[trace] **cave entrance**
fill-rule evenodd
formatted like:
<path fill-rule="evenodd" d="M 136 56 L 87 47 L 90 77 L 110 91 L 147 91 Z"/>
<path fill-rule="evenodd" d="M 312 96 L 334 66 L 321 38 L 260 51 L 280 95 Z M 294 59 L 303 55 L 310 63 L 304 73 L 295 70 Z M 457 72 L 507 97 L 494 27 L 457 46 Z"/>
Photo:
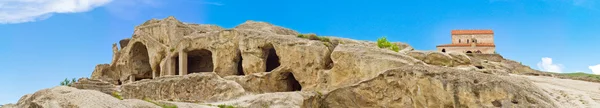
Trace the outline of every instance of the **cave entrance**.
<path fill-rule="evenodd" d="M 202 49 L 200 50 L 193 50 L 189 52 L 188 53 L 187 63 L 188 65 L 187 69 L 190 75 L 192 73 L 205 72 L 213 72 L 213 65 L 212 52 L 208 50 Z"/>
<path fill-rule="evenodd" d="M 149 59 L 148 51 L 146 45 L 145 45 L 140 42 L 136 42 L 132 47 L 129 53 L 131 57 L 130 66 L 134 67 L 132 69 L 132 70 L 135 76 L 135 80 L 147 79 L 151 79 L 152 77 L 152 71 Z"/>
<path fill-rule="evenodd" d="M 266 58 L 266 72 L 270 72 L 280 66 L 280 63 L 279 58 L 274 47 L 272 47 L 272 44 L 271 46 L 266 48 L 265 51 L 265 55 L 267 55 Z"/>
<path fill-rule="evenodd" d="M 172 64 L 171 69 L 172 69 L 171 72 L 173 72 L 169 75 L 179 75 L 180 72 L 179 67 L 180 66 L 179 61 L 179 57 L 177 53 L 176 56 L 172 57 L 171 60 L 172 61 L 171 64 Z"/>
<path fill-rule="evenodd" d="M 465 53 L 472 53 L 472 51 L 468 51 Z"/>
<path fill-rule="evenodd" d="M 445 53 L 447 51 L 444 49 L 440 50 Z"/>
<path fill-rule="evenodd" d="M 243 66 L 242 64 L 243 58 L 240 50 L 238 54 L 237 67 L 237 75 L 245 75 L 244 71 L 243 70 Z"/>
<path fill-rule="evenodd" d="M 287 72 L 287 77 L 286 81 L 288 88 L 287 90 L 290 91 L 301 91 L 302 87 L 299 82 L 298 82 L 293 74 L 294 73 L 289 72 L 288 74 Z"/>

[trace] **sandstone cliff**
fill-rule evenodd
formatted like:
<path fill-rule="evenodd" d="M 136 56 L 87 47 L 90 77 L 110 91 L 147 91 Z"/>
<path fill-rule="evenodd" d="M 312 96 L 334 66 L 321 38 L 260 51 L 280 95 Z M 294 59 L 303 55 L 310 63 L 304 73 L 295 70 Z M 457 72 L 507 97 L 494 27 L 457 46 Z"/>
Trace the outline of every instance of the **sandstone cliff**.
<path fill-rule="evenodd" d="M 187 107 L 216 107 L 220 105 L 230 105 L 240 107 L 302 107 L 306 108 L 319 107 L 348 107 L 352 108 L 365 107 L 543 107 L 562 107 L 566 101 L 558 101 L 551 96 L 556 96 L 528 78 L 516 77 L 515 74 L 543 76 L 553 76 L 553 74 L 537 71 L 496 54 L 475 54 L 447 53 L 415 50 L 407 44 L 395 42 L 401 48 L 398 52 L 381 48 L 374 42 L 332 37 L 303 38 L 295 31 L 263 22 L 248 21 L 233 28 L 227 29 L 212 25 L 182 23 L 173 17 L 160 20 L 150 20 L 136 27 L 132 37 L 113 44 L 113 59 L 111 63 L 97 65 L 90 79 L 81 79 L 71 87 L 79 88 L 59 87 L 39 91 L 31 95 L 24 96 L 17 104 L 8 106 L 25 107 L 129 107 L 157 107 L 163 105 L 174 105 L 180 108 Z M 121 94 L 125 100 L 119 100 L 110 96 L 116 93 Z M 591 93 L 600 93 L 599 89 L 587 91 Z M 599 102 L 597 97 L 588 102 Z"/>

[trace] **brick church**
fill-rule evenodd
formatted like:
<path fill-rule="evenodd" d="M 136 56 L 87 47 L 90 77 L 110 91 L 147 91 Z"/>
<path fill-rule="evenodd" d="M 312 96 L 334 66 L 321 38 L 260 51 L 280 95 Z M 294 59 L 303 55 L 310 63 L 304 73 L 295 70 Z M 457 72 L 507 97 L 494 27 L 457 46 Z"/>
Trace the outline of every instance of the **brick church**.
<path fill-rule="evenodd" d="M 443 52 L 453 52 L 472 53 L 493 54 L 495 53 L 494 34 L 493 30 L 452 30 L 451 33 L 451 40 L 452 40 L 451 44 L 439 45 L 437 46 L 437 50 Z"/>

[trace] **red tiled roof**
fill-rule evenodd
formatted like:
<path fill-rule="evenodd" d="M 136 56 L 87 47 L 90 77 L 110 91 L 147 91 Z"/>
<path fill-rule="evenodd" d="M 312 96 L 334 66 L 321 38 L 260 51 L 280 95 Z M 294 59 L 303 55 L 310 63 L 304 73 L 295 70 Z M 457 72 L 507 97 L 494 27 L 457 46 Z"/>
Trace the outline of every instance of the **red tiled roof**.
<path fill-rule="evenodd" d="M 453 35 L 457 35 L 472 34 L 494 34 L 493 30 L 452 30 L 451 33 Z"/>
<path fill-rule="evenodd" d="M 472 45 L 470 44 L 447 44 L 443 45 L 439 45 L 436 47 L 469 47 Z M 489 43 L 479 43 L 475 45 L 478 47 L 495 47 L 495 44 Z"/>

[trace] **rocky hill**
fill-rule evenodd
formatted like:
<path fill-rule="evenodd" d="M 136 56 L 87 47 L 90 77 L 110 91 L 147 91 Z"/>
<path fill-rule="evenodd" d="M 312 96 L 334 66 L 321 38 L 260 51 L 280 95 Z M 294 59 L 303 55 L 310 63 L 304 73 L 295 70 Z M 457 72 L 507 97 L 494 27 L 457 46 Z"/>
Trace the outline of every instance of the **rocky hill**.
<path fill-rule="evenodd" d="M 225 107 L 274 107 L 287 108 L 294 107 L 311 108 L 322 107 L 345 108 L 372 107 L 533 107 L 551 108 L 575 106 L 580 107 L 598 107 L 600 100 L 600 87 L 598 83 L 563 79 L 558 79 L 559 75 L 537 71 L 496 54 L 476 54 L 448 53 L 414 50 L 410 45 L 397 42 L 391 43 L 399 47 L 397 52 L 386 48 L 380 48 L 376 42 L 364 41 L 310 34 L 301 34 L 293 30 L 262 22 L 248 21 L 234 28 L 228 29 L 213 25 L 193 24 L 183 23 L 172 17 L 159 20 L 150 20 L 136 27 L 132 37 L 113 44 L 113 58 L 111 63 L 97 65 L 90 78 L 82 78 L 74 84 L 41 90 L 33 94 L 23 96 L 16 104 L 5 105 L 2 107 L 35 108 L 79 107 L 86 108 L 100 107 L 127 108 L 176 107 L 180 108 Z"/>

